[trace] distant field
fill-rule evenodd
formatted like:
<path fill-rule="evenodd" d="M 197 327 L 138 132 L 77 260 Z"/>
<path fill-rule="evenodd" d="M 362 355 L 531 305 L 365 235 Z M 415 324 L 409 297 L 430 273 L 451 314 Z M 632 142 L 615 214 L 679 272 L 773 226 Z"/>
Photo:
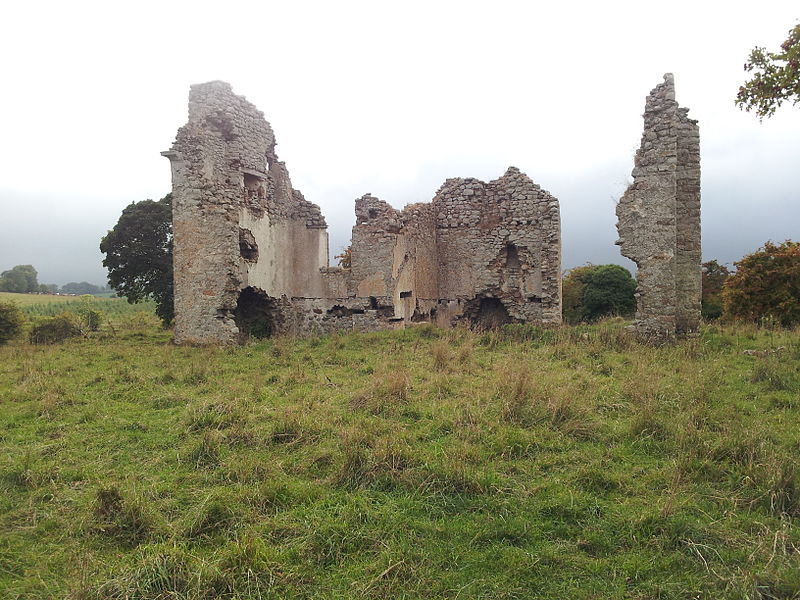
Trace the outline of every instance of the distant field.
<path fill-rule="evenodd" d="M 171 600 L 365 599 L 774 600 L 800 599 L 800 337 L 797 332 L 706 326 L 699 338 L 660 348 L 639 345 L 624 332 L 624 322 L 554 329 L 513 326 L 488 334 L 430 328 L 296 340 L 282 337 L 235 348 L 177 347 L 152 314 L 136 313 L 116 320 L 119 324 L 60 345 L 31 347 L 22 339 L 0 347 L 0 599 Z"/>
<path fill-rule="evenodd" d="M 0 301 L 11 301 L 16 303 L 22 307 L 55 303 L 61 303 L 70 301 L 74 301 L 79 297 L 73 296 L 62 296 L 43 294 L 26 294 L 18 293 L 0 292 Z"/>
<path fill-rule="evenodd" d="M 83 308 L 85 300 L 80 296 L 63 296 L 43 294 L 27 294 L 0 292 L 0 302 L 10 301 L 16 303 L 28 317 L 51 316 L 65 311 L 78 312 Z M 127 314 L 133 312 L 153 312 L 155 305 L 151 301 L 130 305 L 124 298 L 92 296 L 90 302 L 91 309 L 113 315 Z"/>

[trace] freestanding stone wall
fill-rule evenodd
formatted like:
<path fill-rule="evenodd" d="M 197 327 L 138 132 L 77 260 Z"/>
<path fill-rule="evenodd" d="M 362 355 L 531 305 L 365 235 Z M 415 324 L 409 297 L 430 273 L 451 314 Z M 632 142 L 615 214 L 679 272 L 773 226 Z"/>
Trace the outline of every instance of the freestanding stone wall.
<path fill-rule="evenodd" d="M 462 320 L 485 328 L 513 322 L 556 324 L 561 322 L 560 225 L 558 201 L 513 166 L 498 180 L 486 183 L 473 179 L 448 179 L 430 203 L 411 204 L 401 211 L 368 194 L 356 201 L 350 266 L 332 269 L 328 263 L 328 234 L 319 208 L 293 189 L 285 165 L 276 158 L 274 133 L 261 112 L 245 99 L 232 93 L 230 84 L 217 81 L 191 86 L 188 123 L 180 128 L 171 150 L 161 153 L 171 161 L 173 185 L 175 343 L 226 344 L 278 333 L 307 334 L 402 327 L 411 322 L 430 321 L 449 326 Z"/>
<path fill-rule="evenodd" d="M 619 241 L 622 254 L 637 263 L 637 307 L 635 329 L 642 339 L 657 342 L 669 341 L 695 333 L 700 323 L 701 277 L 700 182 L 699 130 L 696 121 L 688 118 L 688 109 L 680 108 L 675 100 L 674 80 L 672 74 L 665 74 L 663 83 L 655 87 L 646 99 L 642 143 L 636 154 L 632 174 L 634 182 L 626 191 L 617 206 Z"/>

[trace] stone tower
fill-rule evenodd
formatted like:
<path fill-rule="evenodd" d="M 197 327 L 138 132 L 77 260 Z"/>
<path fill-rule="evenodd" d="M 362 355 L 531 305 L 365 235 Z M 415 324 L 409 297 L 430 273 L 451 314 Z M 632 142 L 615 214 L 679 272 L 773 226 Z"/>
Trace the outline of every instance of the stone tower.
<path fill-rule="evenodd" d="M 637 334 L 646 341 L 667 342 L 696 333 L 700 322 L 701 276 L 700 193 L 700 166 L 699 133 L 697 121 L 688 118 L 688 109 L 679 107 L 676 101 L 673 74 L 666 74 L 663 82 L 654 88 L 646 99 L 644 118 L 644 130 L 632 173 L 633 181 L 617 205 L 619 241 L 622 254 L 637 263 L 637 308 L 635 326 Z"/>
<path fill-rule="evenodd" d="M 173 147 L 162 154 L 170 160 L 172 169 L 173 199 L 175 343 L 210 344 L 236 343 L 247 338 L 255 322 L 259 328 L 278 329 L 284 319 L 283 306 L 293 297 L 321 297 L 325 295 L 320 269 L 328 267 L 328 237 L 326 223 L 318 207 L 304 199 L 301 193 L 293 189 L 286 166 L 276 158 L 274 133 L 262 112 L 244 98 L 233 94 L 229 83 L 214 81 L 190 86 L 188 122 L 178 131 Z"/>

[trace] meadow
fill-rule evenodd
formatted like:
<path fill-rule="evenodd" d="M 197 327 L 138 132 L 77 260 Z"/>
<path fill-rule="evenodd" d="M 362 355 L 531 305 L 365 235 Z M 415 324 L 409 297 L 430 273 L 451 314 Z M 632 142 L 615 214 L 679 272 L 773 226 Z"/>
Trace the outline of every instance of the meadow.
<path fill-rule="evenodd" d="M 275 338 L 236 348 L 176 348 L 151 314 L 121 316 L 115 327 L 53 346 L 30 346 L 22 340 L 0 348 L 0 597 L 5 599 L 396 598 L 633 598 L 800 599 L 800 468 L 800 334 L 742 326 L 704 326 L 701 337 L 661 348 L 638 345 L 617 320 L 556 330 L 514 325 L 489 333 L 419 327 L 400 331 L 306 339 Z"/>
<path fill-rule="evenodd" d="M 128 303 L 126 299 L 111 296 L 107 294 L 92 296 L 76 296 L 41 294 L 29 294 L 0 292 L 0 302 L 12 302 L 18 305 L 24 314 L 29 318 L 54 316 L 66 311 L 78 313 L 83 312 L 87 307 L 100 312 L 108 316 L 115 317 L 139 312 L 152 313 L 155 309 L 155 302 L 149 301 L 132 304 Z"/>

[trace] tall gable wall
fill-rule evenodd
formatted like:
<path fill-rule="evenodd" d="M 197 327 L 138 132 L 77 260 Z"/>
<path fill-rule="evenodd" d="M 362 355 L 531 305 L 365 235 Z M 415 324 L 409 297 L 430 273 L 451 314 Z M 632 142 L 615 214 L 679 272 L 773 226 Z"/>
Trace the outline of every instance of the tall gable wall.
<path fill-rule="evenodd" d="M 663 82 L 654 88 L 645 101 L 644 130 L 632 173 L 634 181 L 626 191 L 617 206 L 619 241 L 622 254 L 637 263 L 637 308 L 635 328 L 642 339 L 656 341 L 670 341 L 697 331 L 700 318 L 700 178 L 699 131 L 697 122 L 688 118 L 688 110 L 679 107 L 676 101 L 673 75 L 666 74 Z"/>

